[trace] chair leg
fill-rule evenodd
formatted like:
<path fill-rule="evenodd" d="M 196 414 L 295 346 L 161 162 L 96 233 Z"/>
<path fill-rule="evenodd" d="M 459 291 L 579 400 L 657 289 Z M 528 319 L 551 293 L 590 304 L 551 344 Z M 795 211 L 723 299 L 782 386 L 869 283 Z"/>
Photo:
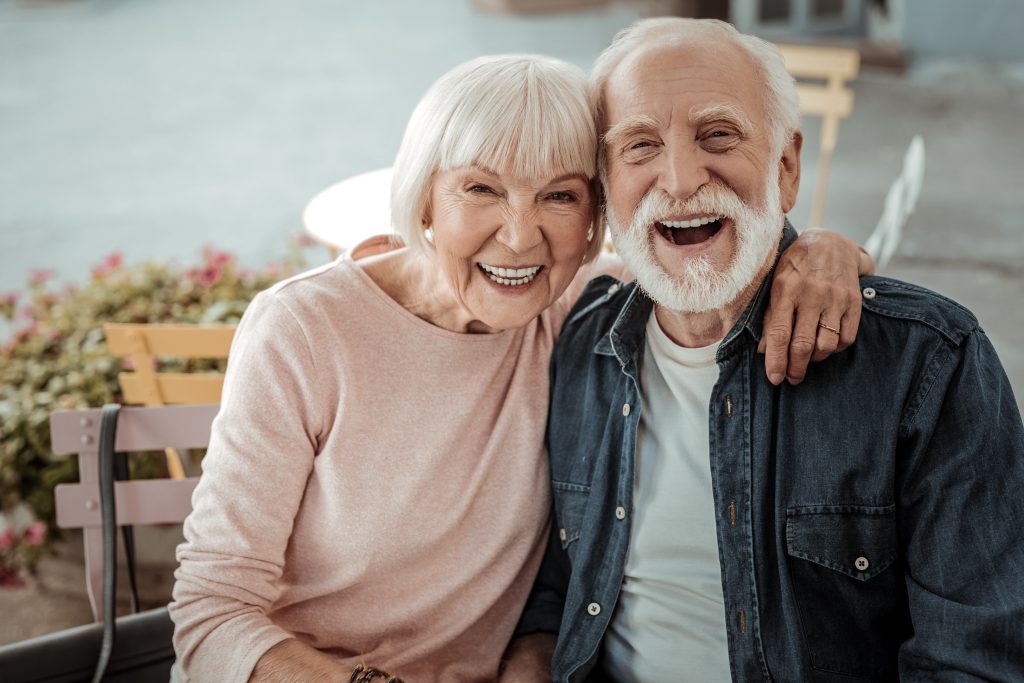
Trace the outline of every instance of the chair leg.
<path fill-rule="evenodd" d="M 165 448 L 165 457 L 169 474 L 172 479 L 186 479 L 186 474 L 185 469 L 180 454 L 173 448 Z"/>
<path fill-rule="evenodd" d="M 85 527 L 82 531 L 83 535 L 84 551 L 87 591 L 95 622 L 102 622 L 104 617 L 103 596 L 103 542 L 102 529 L 98 527 Z"/>

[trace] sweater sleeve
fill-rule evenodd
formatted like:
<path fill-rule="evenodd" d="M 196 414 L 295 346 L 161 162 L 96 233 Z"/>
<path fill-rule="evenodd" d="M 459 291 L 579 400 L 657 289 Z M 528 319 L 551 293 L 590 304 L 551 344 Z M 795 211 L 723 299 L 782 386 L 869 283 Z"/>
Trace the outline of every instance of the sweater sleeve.
<path fill-rule="evenodd" d="M 175 626 L 174 643 L 180 669 L 188 681 L 247 681 L 255 664 L 268 649 L 293 635 L 273 623 L 267 615 L 281 593 L 280 581 L 285 561 L 285 551 L 312 467 L 323 419 L 313 356 L 302 327 L 274 290 L 259 295 L 250 305 L 238 327 L 228 361 L 220 411 L 213 424 L 210 446 L 203 462 L 203 474 L 193 496 L 193 511 L 184 524 L 185 542 L 176 550 L 179 563 L 170 611 Z"/>

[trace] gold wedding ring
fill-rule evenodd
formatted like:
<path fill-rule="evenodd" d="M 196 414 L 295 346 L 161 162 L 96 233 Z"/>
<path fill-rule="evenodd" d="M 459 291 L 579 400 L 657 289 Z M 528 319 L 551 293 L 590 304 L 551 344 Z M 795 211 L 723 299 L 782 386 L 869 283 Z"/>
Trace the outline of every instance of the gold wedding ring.
<path fill-rule="evenodd" d="M 818 326 L 839 335 L 840 333 L 839 329 L 830 326 L 820 321 L 819 320 Z"/>

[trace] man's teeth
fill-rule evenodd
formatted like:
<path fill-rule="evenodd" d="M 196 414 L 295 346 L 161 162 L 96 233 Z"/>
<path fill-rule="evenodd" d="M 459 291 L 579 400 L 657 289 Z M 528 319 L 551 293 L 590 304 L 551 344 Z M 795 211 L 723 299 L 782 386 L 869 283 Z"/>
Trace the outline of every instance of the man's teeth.
<path fill-rule="evenodd" d="M 699 227 L 719 220 L 719 216 L 706 216 L 702 217 L 696 218 L 690 220 L 672 221 L 660 221 L 665 227 L 677 229 L 680 228 L 690 228 Z"/>
<path fill-rule="evenodd" d="M 523 285 L 533 280 L 541 269 L 541 266 L 535 266 L 520 268 L 508 268 L 492 266 L 480 263 L 480 268 L 487 273 L 488 277 L 499 284 L 514 286 Z"/>

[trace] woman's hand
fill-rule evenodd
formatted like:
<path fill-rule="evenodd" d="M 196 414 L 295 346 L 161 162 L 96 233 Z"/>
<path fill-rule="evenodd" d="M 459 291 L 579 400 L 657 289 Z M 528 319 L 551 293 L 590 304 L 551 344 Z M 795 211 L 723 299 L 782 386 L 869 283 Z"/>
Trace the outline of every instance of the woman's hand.
<path fill-rule="evenodd" d="M 777 266 L 771 292 L 770 305 L 765 315 L 759 351 L 765 354 L 766 372 L 770 381 L 778 386 L 784 379 L 795 385 L 803 380 L 810 360 L 817 362 L 851 345 L 855 339 L 861 315 L 861 298 L 858 276 L 874 274 L 874 261 L 855 242 L 834 232 L 820 229 L 808 229 L 794 243 L 784 251 Z"/>

